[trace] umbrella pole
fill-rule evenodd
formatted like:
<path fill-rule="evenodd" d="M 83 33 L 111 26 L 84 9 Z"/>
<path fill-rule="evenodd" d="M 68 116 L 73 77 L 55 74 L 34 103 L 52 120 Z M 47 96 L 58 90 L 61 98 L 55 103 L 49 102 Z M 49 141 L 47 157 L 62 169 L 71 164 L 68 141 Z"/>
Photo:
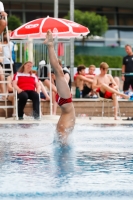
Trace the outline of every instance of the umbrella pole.
<path fill-rule="evenodd" d="M 50 115 L 52 115 L 52 89 L 51 76 L 51 66 L 49 62 L 50 77 Z"/>

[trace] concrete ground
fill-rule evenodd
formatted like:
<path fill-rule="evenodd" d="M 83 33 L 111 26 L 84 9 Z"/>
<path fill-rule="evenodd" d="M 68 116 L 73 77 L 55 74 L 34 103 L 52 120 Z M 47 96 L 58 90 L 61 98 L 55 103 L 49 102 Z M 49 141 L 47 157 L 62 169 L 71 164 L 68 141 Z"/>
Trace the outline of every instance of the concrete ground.
<path fill-rule="evenodd" d="M 87 116 L 81 116 L 76 118 L 76 124 L 133 124 L 133 120 L 122 120 L 127 118 L 125 117 L 119 118 L 118 120 L 114 120 L 114 118 L 112 117 L 94 117 L 90 118 Z M 4 117 L 0 117 L 0 124 L 9 124 L 20 123 L 18 124 L 23 123 L 21 124 L 26 123 L 45 123 L 43 124 L 47 123 L 51 123 L 55 124 L 57 123 L 60 116 L 58 115 L 43 115 L 41 120 L 35 120 L 28 117 L 27 117 L 23 120 L 18 120 L 11 118 L 9 118 L 5 119 Z"/>

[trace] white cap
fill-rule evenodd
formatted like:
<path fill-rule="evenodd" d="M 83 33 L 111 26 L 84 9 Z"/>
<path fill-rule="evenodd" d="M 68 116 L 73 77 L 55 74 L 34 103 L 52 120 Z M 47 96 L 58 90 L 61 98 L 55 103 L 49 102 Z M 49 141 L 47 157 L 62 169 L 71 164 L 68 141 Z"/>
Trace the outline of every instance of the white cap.
<path fill-rule="evenodd" d="M 46 65 L 46 64 L 45 60 L 43 60 L 39 62 L 39 65 Z"/>

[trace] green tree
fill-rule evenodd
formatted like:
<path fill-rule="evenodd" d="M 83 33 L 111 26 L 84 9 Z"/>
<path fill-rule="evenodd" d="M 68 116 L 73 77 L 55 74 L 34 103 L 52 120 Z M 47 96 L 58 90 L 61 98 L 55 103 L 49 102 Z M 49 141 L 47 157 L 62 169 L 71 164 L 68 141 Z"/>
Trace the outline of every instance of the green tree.
<path fill-rule="evenodd" d="M 14 30 L 20 26 L 21 26 L 22 23 L 21 22 L 19 18 L 14 15 L 12 15 L 8 17 L 8 29 L 10 30 Z"/>
<path fill-rule="evenodd" d="M 74 21 L 85 26 L 89 28 L 90 32 L 91 35 L 95 35 L 102 36 L 108 29 L 108 25 L 106 16 L 102 16 L 97 14 L 93 12 L 83 12 L 79 10 L 75 10 L 74 13 Z M 68 15 L 63 18 L 67 19 L 70 19 L 70 12 L 68 12 Z"/>

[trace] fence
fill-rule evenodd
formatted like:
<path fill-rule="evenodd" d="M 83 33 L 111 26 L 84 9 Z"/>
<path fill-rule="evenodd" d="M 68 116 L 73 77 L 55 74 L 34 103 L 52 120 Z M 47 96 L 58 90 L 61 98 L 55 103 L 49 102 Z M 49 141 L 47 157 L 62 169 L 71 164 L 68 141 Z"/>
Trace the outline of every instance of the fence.
<path fill-rule="evenodd" d="M 16 63 L 17 62 L 23 63 L 26 62 L 28 60 L 29 60 L 33 61 L 35 66 L 39 66 L 38 65 L 41 60 L 45 60 L 47 64 L 49 61 L 47 53 L 47 47 L 43 43 L 44 40 L 39 39 L 41 40 L 11 40 L 14 42 L 15 46 L 14 50 L 15 50 Z M 70 65 L 70 41 L 66 40 L 57 40 L 59 41 L 55 42 L 55 46 L 56 52 L 58 57 L 60 57 L 59 53 L 58 52 L 58 43 L 63 43 L 64 45 L 63 44 L 64 49 L 64 53 L 61 57 L 61 59 L 65 65 Z"/>

